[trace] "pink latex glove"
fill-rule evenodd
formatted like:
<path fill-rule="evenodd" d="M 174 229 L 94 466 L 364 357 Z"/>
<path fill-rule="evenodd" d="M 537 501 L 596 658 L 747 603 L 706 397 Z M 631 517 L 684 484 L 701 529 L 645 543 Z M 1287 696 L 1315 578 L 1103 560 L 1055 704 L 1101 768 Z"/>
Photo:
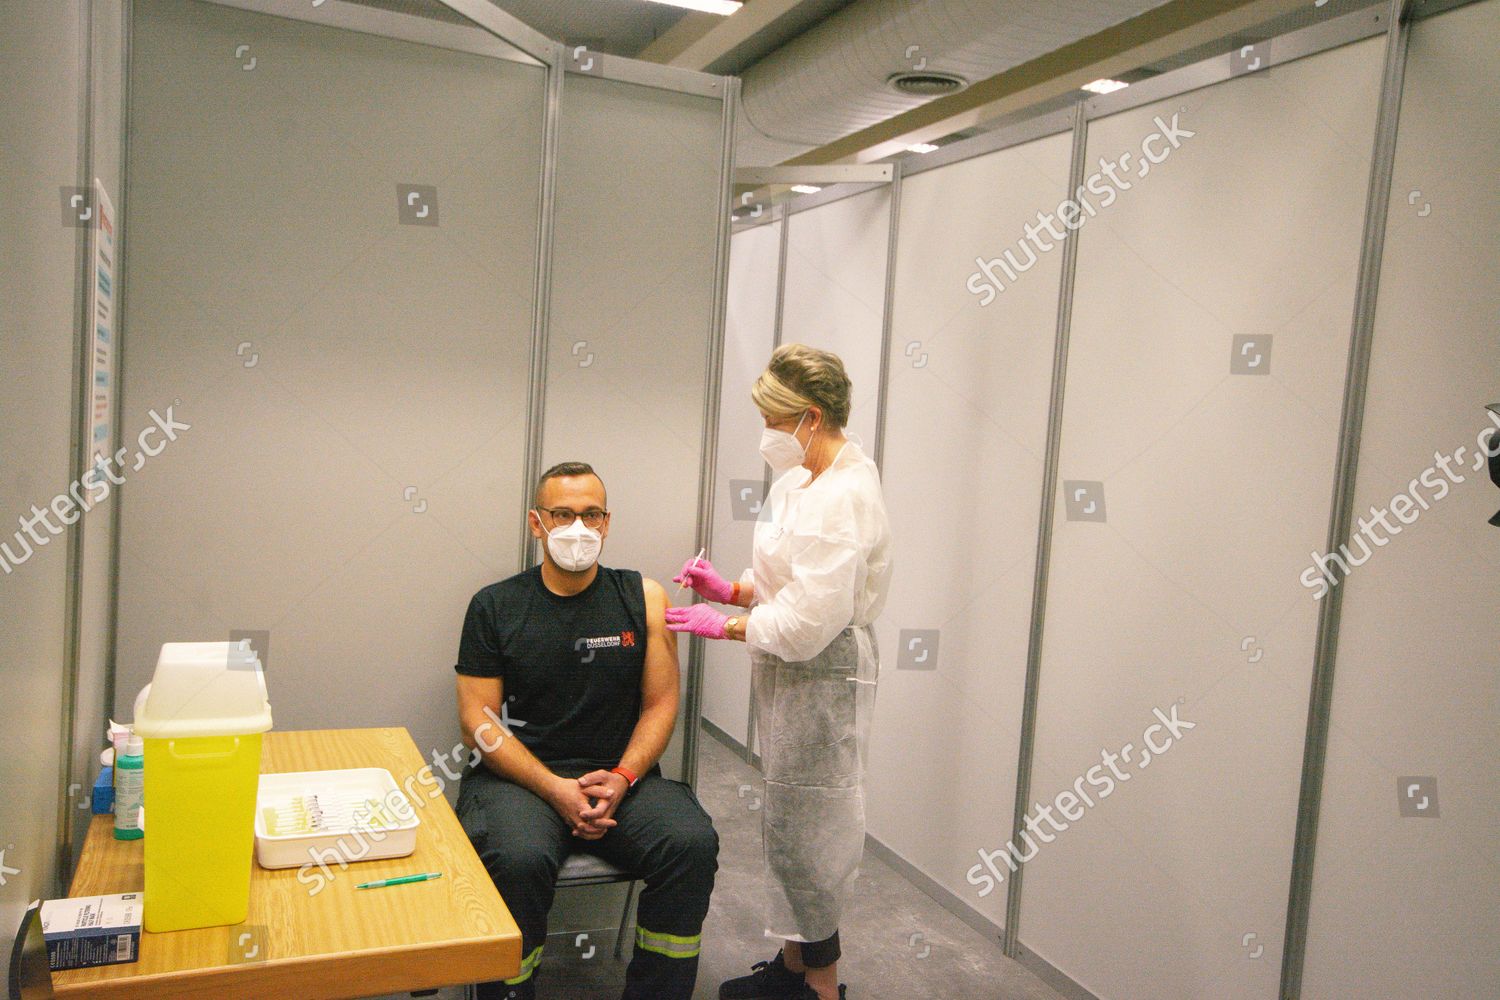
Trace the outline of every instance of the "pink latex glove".
<path fill-rule="evenodd" d="M 672 580 L 689 587 L 705 598 L 720 603 L 730 603 L 733 591 L 732 583 L 719 575 L 711 563 L 704 559 L 689 560 L 685 563 L 682 572 Z"/>
<path fill-rule="evenodd" d="M 668 629 L 677 632 L 687 632 L 710 639 L 726 639 L 725 625 L 728 616 L 705 604 L 696 604 L 684 608 L 670 607 L 665 608 L 665 616 Z"/>

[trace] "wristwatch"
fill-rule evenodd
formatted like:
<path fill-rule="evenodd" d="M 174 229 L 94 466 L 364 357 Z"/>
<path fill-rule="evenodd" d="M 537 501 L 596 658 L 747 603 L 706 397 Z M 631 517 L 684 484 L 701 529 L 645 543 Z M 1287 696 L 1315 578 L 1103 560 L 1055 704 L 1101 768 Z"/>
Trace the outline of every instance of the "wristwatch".
<path fill-rule="evenodd" d="M 724 627 L 726 637 L 732 638 L 731 632 L 738 627 L 741 622 L 740 616 L 732 616 L 726 619 Z"/>

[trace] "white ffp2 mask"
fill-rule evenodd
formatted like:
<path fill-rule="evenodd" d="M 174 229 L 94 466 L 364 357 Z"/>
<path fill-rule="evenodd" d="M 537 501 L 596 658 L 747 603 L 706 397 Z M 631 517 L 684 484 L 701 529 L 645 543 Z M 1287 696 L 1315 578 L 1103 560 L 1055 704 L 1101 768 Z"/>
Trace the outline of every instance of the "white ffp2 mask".
<path fill-rule="evenodd" d="M 795 434 L 768 427 L 763 432 L 759 449 L 762 456 L 770 467 L 779 474 L 802 464 L 806 455 L 806 447 L 796 438 Z M 799 431 L 808 413 L 804 412 L 797 425 Z"/>
<path fill-rule="evenodd" d="M 599 532 L 587 527 L 580 517 L 566 527 L 553 529 L 547 533 L 547 545 L 549 553 L 560 568 L 572 572 L 585 571 L 597 561 L 602 547 L 602 537 Z"/>

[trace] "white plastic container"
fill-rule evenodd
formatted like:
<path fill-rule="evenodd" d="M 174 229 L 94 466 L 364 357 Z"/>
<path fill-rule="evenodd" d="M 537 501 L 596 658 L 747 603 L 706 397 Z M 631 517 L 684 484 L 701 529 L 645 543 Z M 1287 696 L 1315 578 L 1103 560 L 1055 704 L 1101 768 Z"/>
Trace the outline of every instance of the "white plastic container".
<path fill-rule="evenodd" d="M 152 681 L 136 697 L 134 731 L 147 739 L 209 737 L 262 733 L 272 728 L 272 717 L 262 665 L 248 638 L 233 642 L 176 642 L 163 644 Z"/>
<path fill-rule="evenodd" d="M 350 863 L 408 856 L 415 850 L 419 820 L 412 805 L 388 770 L 379 768 L 263 774 L 260 778 L 255 817 L 255 856 L 261 867 L 269 869 L 293 868 L 308 864 Z"/>

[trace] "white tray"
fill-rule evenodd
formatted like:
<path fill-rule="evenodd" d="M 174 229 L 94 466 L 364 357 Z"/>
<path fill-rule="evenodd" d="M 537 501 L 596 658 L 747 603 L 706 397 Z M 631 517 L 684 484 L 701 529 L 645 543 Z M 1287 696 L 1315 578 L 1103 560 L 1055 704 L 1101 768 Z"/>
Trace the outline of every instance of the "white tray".
<path fill-rule="evenodd" d="M 255 824 L 256 860 L 265 869 L 299 867 L 308 864 L 366 861 L 408 856 L 415 850 L 418 820 L 415 810 L 388 770 L 378 768 L 263 774 L 259 779 Z"/>

